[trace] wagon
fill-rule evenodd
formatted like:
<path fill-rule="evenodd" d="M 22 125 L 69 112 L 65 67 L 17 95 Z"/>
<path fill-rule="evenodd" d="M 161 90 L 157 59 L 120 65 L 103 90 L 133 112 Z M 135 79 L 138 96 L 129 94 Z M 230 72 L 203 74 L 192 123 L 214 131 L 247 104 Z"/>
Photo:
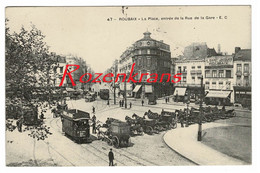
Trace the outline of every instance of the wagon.
<path fill-rule="evenodd" d="M 175 112 L 170 112 L 162 110 L 160 119 L 161 119 L 162 122 L 166 122 L 168 125 L 169 126 L 168 129 L 172 129 L 170 128 L 174 129 L 177 128 L 177 117 Z"/>
<path fill-rule="evenodd" d="M 141 127 L 141 123 L 138 122 L 138 121 L 127 116 L 125 118 L 126 122 L 130 125 L 131 136 L 135 135 L 135 134 L 139 135 L 143 135 L 143 131 L 144 132 L 142 125 Z"/>
<path fill-rule="evenodd" d="M 67 136 L 73 140 L 78 143 L 85 142 L 91 142 L 90 137 L 90 127 L 89 122 L 90 116 L 88 112 L 86 112 L 76 109 L 68 109 L 70 110 L 65 110 L 61 115 L 62 126 L 62 130 L 65 134 L 65 136 Z"/>
<path fill-rule="evenodd" d="M 130 126 L 128 123 L 120 121 L 121 120 L 113 119 L 111 117 L 111 119 L 101 126 L 97 126 L 98 134 L 98 139 L 102 139 L 102 140 L 107 142 L 109 144 L 107 145 L 112 145 L 116 148 L 122 147 L 125 146 L 130 146 L 131 143 L 130 138 L 130 132 L 131 134 Z"/>

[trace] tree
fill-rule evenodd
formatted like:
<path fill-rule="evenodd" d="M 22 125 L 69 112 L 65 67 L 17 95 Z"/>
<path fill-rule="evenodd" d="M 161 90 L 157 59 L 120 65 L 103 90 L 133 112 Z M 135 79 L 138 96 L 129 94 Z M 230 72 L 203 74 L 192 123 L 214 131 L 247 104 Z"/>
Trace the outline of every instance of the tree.
<path fill-rule="evenodd" d="M 12 99 L 17 98 L 23 102 L 27 103 L 31 103 L 32 99 L 35 94 L 45 93 L 46 94 L 51 93 L 51 89 L 50 85 L 53 79 L 53 70 L 56 65 L 57 67 L 57 61 L 49 53 L 49 48 L 44 41 L 45 36 L 41 32 L 39 29 L 37 29 L 33 24 L 28 32 L 23 26 L 19 33 L 14 32 L 12 35 L 7 24 L 8 20 L 6 20 L 6 49 L 5 53 L 6 61 L 5 67 L 6 75 L 6 85 L 7 97 Z"/>

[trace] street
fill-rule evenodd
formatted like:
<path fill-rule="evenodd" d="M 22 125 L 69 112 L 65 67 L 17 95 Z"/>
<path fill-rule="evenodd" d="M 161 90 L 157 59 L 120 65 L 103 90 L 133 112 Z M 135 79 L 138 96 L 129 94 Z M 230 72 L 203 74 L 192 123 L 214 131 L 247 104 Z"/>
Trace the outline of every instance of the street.
<path fill-rule="evenodd" d="M 60 118 L 55 118 L 54 119 L 49 109 L 46 113 L 45 124 L 50 127 L 52 134 L 46 139 L 37 141 L 34 139 L 27 136 L 26 131 L 22 134 L 16 131 L 12 132 L 7 132 L 7 141 L 14 141 L 11 143 L 7 142 L 8 153 L 6 157 L 7 165 L 11 165 L 15 166 L 16 164 L 40 166 L 50 165 L 57 166 L 108 166 L 108 152 L 111 147 L 105 142 L 100 140 L 96 140 L 89 144 L 78 144 L 73 141 L 64 135 L 61 128 L 62 126 Z M 113 153 L 114 151 L 116 165 L 121 166 L 126 166 L 165 165 L 193 165 L 194 163 L 184 158 L 167 146 L 163 140 L 163 135 L 167 132 L 163 132 L 153 135 L 147 135 L 131 137 L 131 141 L 132 145 L 130 147 L 117 149 L 113 147 Z M 72 100 L 67 102 L 69 108 L 74 108 L 90 112 L 92 112 L 92 106 L 96 107 L 96 112 L 97 120 L 104 122 L 109 117 L 111 117 L 123 120 L 126 115 L 130 116 L 134 113 L 141 115 L 150 108 L 153 111 L 160 112 L 161 110 L 158 105 L 154 107 L 149 105 L 141 106 L 141 104 L 137 105 L 139 101 L 132 101 L 133 105 L 132 109 L 126 109 L 121 108 L 117 105 L 113 105 L 108 106 L 106 101 L 98 99 L 97 101 L 86 103 L 83 98 L 80 100 Z M 25 144 L 19 146 L 19 141 L 25 141 Z M 16 159 L 20 164 L 14 162 Z M 94 139 L 97 137 L 93 136 L 91 137 Z M 26 162 L 31 159 L 30 163 Z M 20 139 L 16 137 L 20 135 Z M 23 148 L 27 145 L 26 149 Z"/>

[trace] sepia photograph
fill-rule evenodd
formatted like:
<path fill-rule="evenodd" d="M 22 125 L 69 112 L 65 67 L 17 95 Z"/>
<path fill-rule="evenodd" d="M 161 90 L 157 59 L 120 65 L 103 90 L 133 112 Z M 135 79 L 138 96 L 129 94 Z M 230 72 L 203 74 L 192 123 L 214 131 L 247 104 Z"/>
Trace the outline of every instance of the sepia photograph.
<path fill-rule="evenodd" d="M 37 167 L 122 166 L 195 166 L 252 165 L 252 116 L 251 9 L 251 5 L 230 6 L 226 5 L 210 6 L 170 6 L 79 6 L 32 6 L 24 7 L 6 6 L 5 12 L 5 166 L 10 167 Z"/>

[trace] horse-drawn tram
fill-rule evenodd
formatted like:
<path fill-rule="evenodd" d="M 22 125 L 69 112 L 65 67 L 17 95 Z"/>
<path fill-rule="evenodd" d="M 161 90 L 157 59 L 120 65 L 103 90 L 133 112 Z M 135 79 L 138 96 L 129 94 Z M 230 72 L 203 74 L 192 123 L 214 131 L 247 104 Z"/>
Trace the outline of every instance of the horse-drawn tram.
<path fill-rule="evenodd" d="M 74 140 L 78 143 L 87 142 L 91 142 L 90 137 L 90 128 L 89 121 L 90 117 L 89 113 L 75 109 L 72 109 L 63 111 L 61 116 L 62 126 L 62 130 L 65 134 L 67 136 Z"/>

